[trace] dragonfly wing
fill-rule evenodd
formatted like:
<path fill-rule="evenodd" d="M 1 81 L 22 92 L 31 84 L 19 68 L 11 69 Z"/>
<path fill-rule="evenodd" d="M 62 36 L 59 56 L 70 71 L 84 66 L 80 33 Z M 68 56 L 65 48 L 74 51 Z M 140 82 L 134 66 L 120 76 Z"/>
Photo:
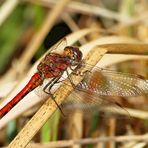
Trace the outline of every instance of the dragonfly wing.
<path fill-rule="evenodd" d="M 52 46 L 49 52 L 53 52 L 52 51 L 54 52 L 58 50 L 58 51 L 62 51 L 67 45 L 67 41 L 66 38 L 64 38 L 60 40 L 53 46 Z"/>
<path fill-rule="evenodd" d="M 76 89 L 75 89 L 62 104 L 61 106 L 63 111 L 66 115 L 77 110 L 77 111 L 81 111 L 85 113 L 84 115 L 88 116 L 88 114 L 93 114 L 91 113 L 99 112 L 100 115 L 104 117 L 107 117 L 105 116 L 116 114 L 116 115 L 120 113 L 121 115 L 121 113 L 127 116 L 128 117 L 130 117 L 130 115 L 126 109 L 115 100 L 115 98 L 107 96 L 101 96 L 95 95 L 85 91 L 80 91 Z M 104 112 L 105 109 L 109 111 L 110 112 L 104 113 Z"/>
<path fill-rule="evenodd" d="M 83 91 L 87 91 L 90 93 L 92 93 L 99 96 L 120 96 L 124 97 L 137 96 L 148 94 L 148 81 L 141 77 L 142 76 L 132 74 L 116 72 L 114 71 L 103 69 L 96 67 L 92 70 L 93 71 L 87 73 L 84 78 L 82 82 L 79 83 L 75 88 Z"/>
<path fill-rule="evenodd" d="M 76 86 L 75 91 L 71 93 L 71 95 L 66 99 L 68 100 L 64 101 L 62 106 L 67 109 L 70 110 L 74 110 L 76 109 L 86 111 L 91 111 L 91 112 L 104 110 L 104 108 L 108 108 L 107 109 L 117 113 L 121 112 L 126 115 L 131 116 L 130 115 L 127 110 L 123 107 L 116 101 L 115 97 L 126 97 L 143 95 L 148 93 L 148 81 L 137 75 L 130 74 L 117 72 L 96 67 L 90 72 L 87 72 L 87 73 L 82 81 Z"/>

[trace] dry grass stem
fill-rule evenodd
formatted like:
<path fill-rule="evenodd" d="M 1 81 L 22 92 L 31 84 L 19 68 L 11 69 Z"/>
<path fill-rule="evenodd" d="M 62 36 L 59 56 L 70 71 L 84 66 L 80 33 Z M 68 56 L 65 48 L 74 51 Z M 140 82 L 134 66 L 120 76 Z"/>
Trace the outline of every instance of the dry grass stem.
<path fill-rule="evenodd" d="M 2 25 L 7 18 L 18 4 L 19 2 L 19 0 L 6 0 L 2 6 L 1 5 L 0 12 L 0 27 Z"/>
<path fill-rule="evenodd" d="M 120 54 L 133 54 L 144 55 L 148 55 L 148 44 L 131 44 L 127 43 L 129 44 L 125 43 L 116 43 L 112 44 L 109 44 L 99 45 L 99 47 L 107 49 L 108 53 L 112 53 L 117 54 L 115 53 Z"/>
<path fill-rule="evenodd" d="M 125 16 L 122 16 L 118 13 L 116 13 L 112 11 L 107 10 L 107 9 L 92 5 L 88 4 L 85 4 L 81 2 L 76 2 L 72 1 L 67 5 L 66 10 L 67 11 L 78 13 L 89 15 L 100 16 L 110 19 L 114 19 L 120 21 L 126 21 L 129 19 Z M 38 4 L 46 7 L 50 7 L 50 8 L 54 6 L 57 2 L 53 0 L 40 0 L 36 1 L 32 0 L 24 0 L 24 1 Z"/>
<path fill-rule="evenodd" d="M 109 126 L 110 124 L 109 129 L 108 133 L 109 131 L 109 136 L 112 137 L 113 137 L 117 134 L 115 134 L 116 130 L 116 119 L 113 117 L 112 116 L 109 120 Z M 109 141 L 109 147 L 114 148 L 116 144 L 115 141 Z"/>
<path fill-rule="evenodd" d="M 133 117 L 141 119 L 147 119 L 148 117 L 148 112 L 146 111 L 145 111 L 134 109 L 124 107 L 124 109 L 128 111 L 131 117 Z M 101 109 L 101 111 L 112 113 L 115 113 L 116 115 L 117 111 L 114 110 L 113 108 L 109 107 L 103 107 L 105 108 Z M 118 109 L 118 115 L 119 114 L 127 116 L 127 115 L 130 116 L 122 109 Z"/>
<path fill-rule="evenodd" d="M 62 16 L 62 18 L 69 27 L 73 32 L 80 30 L 80 28 L 78 26 L 74 21 L 70 15 L 66 13 L 65 12 Z M 85 38 L 82 38 L 78 41 L 82 44 L 85 44 L 87 42 Z"/>
<path fill-rule="evenodd" d="M 126 23 L 122 22 L 121 24 L 115 25 L 112 27 L 108 29 L 108 31 L 112 31 L 117 32 L 122 29 L 126 27 L 133 26 L 131 25 L 137 24 L 141 22 L 145 22 L 145 20 L 148 20 L 148 12 L 145 12 L 141 14 L 142 15 L 136 16 L 137 17 L 131 19 L 127 22 Z"/>
<path fill-rule="evenodd" d="M 85 4 L 81 2 L 70 2 L 66 7 L 66 11 L 74 12 L 75 13 L 79 13 L 87 15 L 100 16 L 110 19 L 114 19 L 118 21 L 121 21 L 121 24 L 115 26 L 110 28 L 110 29 L 112 33 L 112 30 L 116 31 L 124 27 L 135 24 L 139 22 L 147 20 L 148 16 L 148 12 L 145 12 L 141 15 L 137 16 L 133 18 L 130 18 L 126 16 L 122 16 L 121 14 L 110 11 L 104 8 L 99 8 L 101 7 L 91 5 L 89 4 Z M 53 0 L 40 0 L 36 1 L 30 0 L 24 0 L 24 1 L 33 3 L 41 5 L 45 7 L 49 7 L 50 8 L 54 6 L 57 2 L 56 2 Z"/>
<path fill-rule="evenodd" d="M 76 140 L 67 140 L 61 141 L 51 142 L 47 144 L 30 144 L 26 147 L 29 148 L 38 148 L 40 147 L 45 148 L 49 147 L 48 148 L 54 147 L 55 148 L 65 147 L 69 147 L 75 144 L 82 145 L 92 144 L 96 144 L 102 142 L 107 142 L 111 141 L 120 142 L 137 141 L 143 141 L 148 142 L 148 134 L 144 134 L 146 135 L 137 135 L 123 136 L 109 137 L 93 138 L 88 138 Z"/>
<path fill-rule="evenodd" d="M 140 55 L 133 55 L 119 54 L 121 55 L 117 54 L 106 54 L 97 65 L 97 66 L 102 67 L 111 66 L 112 65 L 121 63 L 127 61 L 134 60 L 138 60 L 136 61 L 141 60 L 146 60 L 144 61 L 148 60 L 148 56 Z"/>
<path fill-rule="evenodd" d="M 22 148 L 26 146 L 32 138 L 44 124 L 55 111 L 57 107 L 56 105 L 51 98 L 49 98 L 38 111 L 33 117 L 26 125 L 21 131 L 10 144 L 8 147 L 11 148 Z M 63 100 L 67 97 L 74 88 L 72 87 L 70 82 L 68 81 L 70 80 L 66 80 L 60 88 L 54 93 L 55 99 L 59 105 L 60 104 L 61 104 Z M 86 57 L 84 61 L 92 65 L 95 65 L 103 55 L 106 51 L 107 50 L 98 50 L 98 48 L 94 48 L 96 49 L 91 50 L 87 56 Z M 83 78 L 83 76 L 77 75 L 72 74 L 71 77 L 72 80 L 76 80 L 74 81 L 78 84 Z M 90 70 L 90 67 L 86 66 L 80 68 L 80 72 L 84 73 L 85 71 Z"/>
<path fill-rule="evenodd" d="M 86 29 L 82 29 L 72 33 L 72 34 L 67 35 L 66 38 L 69 46 L 70 45 L 71 45 L 78 41 L 79 41 L 79 39 L 85 36 L 90 34 L 91 33 L 96 32 L 100 32 L 100 30 L 96 28 L 84 28 Z"/>
<path fill-rule="evenodd" d="M 123 43 L 121 44 L 125 43 L 130 44 L 134 44 L 139 43 L 137 44 L 142 44 L 142 43 L 135 39 L 130 37 L 120 36 L 112 35 L 114 36 L 106 36 L 99 38 L 98 38 L 87 43 L 82 46 L 81 49 L 85 51 L 87 48 L 90 49 L 98 45 L 99 46 L 105 45 L 106 46 L 109 44 L 118 44 L 116 43 L 120 44 Z M 108 48 L 110 48 L 109 46 Z"/>
<path fill-rule="evenodd" d="M 69 127 L 69 131 L 70 129 L 69 134 L 71 139 L 81 139 L 83 136 L 83 127 L 84 129 L 83 124 L 83 114 L 81 113 L 80 115 L 80 111 L 78 111 L 76 110 L 72 115 L 70 119 L 71 120 L 70 123 L 71 127 Z M 81 148 L 81 146 L 76 144 L 75 144 L 71 147 L 74 148 Z"/>

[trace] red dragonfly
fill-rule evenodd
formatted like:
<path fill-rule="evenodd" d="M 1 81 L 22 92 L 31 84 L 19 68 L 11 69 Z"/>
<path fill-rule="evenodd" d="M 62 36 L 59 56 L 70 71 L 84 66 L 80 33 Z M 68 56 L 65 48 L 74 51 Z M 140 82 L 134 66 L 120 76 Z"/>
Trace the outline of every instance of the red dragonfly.
<path fill-rule="evenodd" d="M 101 107 L 104 105 L 113 105 L 121 107 L 119 103 L 110 99 L 105 96 L 123 96 L 125 97 L 142 95 L 148 93 L 148 81 L 142 78 L 137 75 L 127 74 L 117 72 L 103 69 L 96 67 L 92 71 L 87 73 L 82 81 L 76 86 L 73 84 L 75 83 L 70 80 L 73 86 L 74 85 L 75 89 L 68 98 L 66 102 L 63 103 L 62 107 L 67 106 L 75 108 L 80 108 L 84 110 L 90 108 Z M 59 54 L 60 53 L 51 52 L 46 55 L 37 67 L 37 72 L 32 76 L 30 80 L 24 88 L 9 102 L 2 108 L 0 110 L 0 119 L 5 115 L 20 101 L 30 92 L 36 88 L 42 85 L 45 79 L 50 79 L 50 81 L 44 86 L 43 91 L 47 94 L 51 96 L 58 107 L 62 112 L 61 106 L 58 105 L 50 91 L 53 86 L 59 83 L 62 76 L 65 71 L 68 76 L 68 69 L 74 71 L 74 67 L 78 66 L 82 66 L 87 63 L 82 62 L 82 55 L 81 51 L 76 47 L 68 46 L 64 48 L 63 53 Z M 66 44 L 66 39 L 63 39 L 55 48 L 59 49 L 61 45 Z M 92 65 L 87 65 L 90 66 Z"/>

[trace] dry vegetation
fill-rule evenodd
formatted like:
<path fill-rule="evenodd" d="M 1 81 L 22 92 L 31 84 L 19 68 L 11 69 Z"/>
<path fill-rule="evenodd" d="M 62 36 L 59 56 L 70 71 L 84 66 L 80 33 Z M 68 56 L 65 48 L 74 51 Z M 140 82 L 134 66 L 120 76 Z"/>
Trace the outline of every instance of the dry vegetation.
<path fill-rule="evenodd" d="M 0 108 L 7 102 L 13 98 L 25 85 L 36 70 L 37 65 L 45 54 L 53 49 L 51 46 L 61 39 L 66 36 L 67 41 L 67 45 L 72 45 L 79 46 L 83 54 L 84 61 L 92 65 L 96 65 L 102 68 L 106 68 L 117 71 L 131 73 L 140 75 L 148 79 L 148 4 L 146 0 L 92 0 L 78 1 L 60 0 L 56 1 L 52 0 L 10 0 L 2 0 L 0 3 L 0 30 L 1 34 L 0 41 L 0 71 L 1 75 L 0 80 Z M 127 148 L 137 148 L 148 147 L 148 109 L 148 100 L 147 95 L 135 97 L 117 97 L 116 100 L 120 103 L 122 107 L 116 110 L 105 107 L 98 112 L 88 112 L 74 111 L 66 118 L 58 111 L 54 112 L 57 107 L 51 99 L 52 98 L 45 99 L 32 92 L 14 108 L 3 118 L 0 121 L 0 146 L 4 146 L 8 145 L 13 148 L 21 148 L 26 146 L 29 148 L 68 147 L 81 148 L 79 147 L 112 148 L 116 147 Z M 55 93 L 55 98 L 59 104 L 68 96 L 73 89 L 67 79 Z M 72 75 L 72 78 L 79 83 L 83 78 L 83 76 Z M 91 70 L 84 66 L 80 71 Z"/>

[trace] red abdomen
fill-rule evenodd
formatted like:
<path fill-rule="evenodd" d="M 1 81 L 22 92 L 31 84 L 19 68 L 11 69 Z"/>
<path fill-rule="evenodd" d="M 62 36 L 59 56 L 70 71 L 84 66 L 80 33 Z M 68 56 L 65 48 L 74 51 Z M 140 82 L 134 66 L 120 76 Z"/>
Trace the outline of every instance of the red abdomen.
<path fill-rule="evenodd" d="M 38 86 L 41 85 L 43 81 L 40 74 L 39 73 L 35 73 L 32 77 L 28 83 L 15 97 L 1 109 L 0 110 L 0 118 L 1 118 L 6 114 L 20 101 L 24 98 L 24 96 L 28 95 L 27 94 Z"/>

